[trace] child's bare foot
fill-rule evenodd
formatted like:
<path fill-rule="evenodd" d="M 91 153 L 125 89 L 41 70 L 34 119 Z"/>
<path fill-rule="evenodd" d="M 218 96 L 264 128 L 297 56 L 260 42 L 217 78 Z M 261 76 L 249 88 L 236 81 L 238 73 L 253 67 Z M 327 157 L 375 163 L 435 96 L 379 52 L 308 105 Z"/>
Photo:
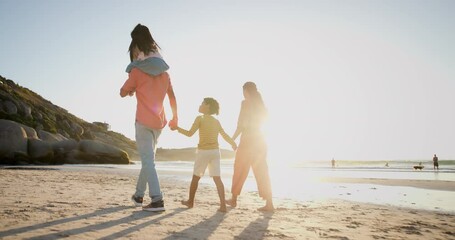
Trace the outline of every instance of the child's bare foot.
<path fill-rule="evenodd" d="M 187 207 L 189 208 L 193 208 L 193 202 L 183 200 L 181 201 L 182 205 L 188 206 Z"/>
<path fill-rule="evenodd" d="M 221 207 L 217 210 L 220 212 L 224 212 L 222 213 L 227 212 L 227 210 L 226 205 L 222 206 L 219 206 Z"/>
<path fill-rule="evenodd" d="M 266 204 L 266 206 L 259 208 L 258 207 L 258 211 L 267 212 L 274 212 L 275 208 L 272 206 L 267 206 Z"/>
<path fill-rule="evenodd" d="M 226 199 L 226 204 L 230 206 L 235 208 L 236 206 L 236 201 L 235 201 L 231 199 L 227 200 Z"/>

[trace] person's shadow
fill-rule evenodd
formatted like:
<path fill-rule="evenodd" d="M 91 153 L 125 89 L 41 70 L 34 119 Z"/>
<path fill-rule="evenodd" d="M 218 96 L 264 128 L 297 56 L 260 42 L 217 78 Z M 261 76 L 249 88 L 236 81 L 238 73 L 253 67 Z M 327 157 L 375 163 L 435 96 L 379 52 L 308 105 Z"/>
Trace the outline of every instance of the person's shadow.
<path fill-rule="evenodd" d="M 157 218 L 155 218 L 151 220 L 134 226 L 123 230 L 119 232 L 111 234 L 111 235 L 101 238 L 99 238 L 104 240 L 117 239 L 136 231 L 138 231 L 154 223 L 156 223 L 162 220 L 163 219 L 173 216 L 189 209 L 186 208 L 179 208 L 181 209 L 177 209 L 170 213 L 166 212 L 166 214 Z M 150 216 L 150 213 L 148 212 L 141 211 L 142 214 L 147 214 L 145 215 Z"/>
<path fill-rule="evenodd" d="M 268 228 L 269 222 L 272 217 L 273 213 L 264 213 L 262 217 L 258 217 L 256 220 L 252 222 L 237 236 L 236 235 L 234 239 L 241 240 L 246 239 L 244 240 L 258 239 L 262 239 L 264 238 Z"/>
<path fill-rule="evenodd" d="M 190 227 L 179 232 L 174 233 L 170 236 L 169 236 L 163 239 L 165 240 L 186 239 L 195 239 L 195 236 L 197 236 L 197 239 L 208 239 L 217 228 L 223 220 L 226 214 L 220 212 L 216 212 L 213 216 Z"/>
<path fill-rule="evenodd" d="M 186 210 L 187 209 L 178 209 L 172 212 L 158 213 L 152 213 L 140 210 L 132 212 L 130 215 L 117 219 L 94 224 L 77 228 L 67 229 L 60 231 L 28 238 L 26 239 L 55 239 L 68 237 L 91 231 L 97 231 L 117 226 L 126 223 L 134 222 L 136 220 L 149 217 L 154 217 L 154 218 L 149 221 L 139 224 L 102 238 L 100 239 L 115 239 L 126 235 L 132 232 L 137 231 L 151 224 L 161 221 L 162 219 L 170 217 Z M 98 210 L 91 213 L 68 218 L 60 219 L 53 221 L 4 231 L 0 233 L 0 238 L 11 236 L 40 229 L 76 221 L 109 214 L 127 209 L 131 209 L 133 207 L 122 206 Z M 162 216 L 156 217 L 158 214 L 163 214 Z"/>
<path fill-rule="evenodd" d="M 132 207 L 124 206 L 118 206 L 116 207 L 115 207 L 104 209 L 97 210 L 91 213 L 81 215 L 77 216 L 59 219 L 52 221 L 38 224 L 29 226 L 22 227 L 8 230 L 0 232 L 0 238 L 2 238 L 14 235 L 32 231 L 53 226 L 66 223 L 99 216 L 104 215 L 131 208 Z"/>

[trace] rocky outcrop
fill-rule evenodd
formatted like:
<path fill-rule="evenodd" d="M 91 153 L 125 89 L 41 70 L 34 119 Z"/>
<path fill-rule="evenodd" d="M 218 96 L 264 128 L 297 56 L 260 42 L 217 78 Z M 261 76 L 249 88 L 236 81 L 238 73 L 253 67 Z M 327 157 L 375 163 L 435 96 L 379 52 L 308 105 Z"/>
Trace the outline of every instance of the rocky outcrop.
<path fill-rule="evenodd" d="M 47 161 L 50 162 L 54 160 L 54 152 L 51 143 L 37 139 L 35 139 L 31 138 L 33 139 L 28 139 L 28 150 L 27 152 L 32 161 L 35 160 Z"/>
<path fill-rule="evenodd" d="M 76 140 L 63 138 L 61 135 L 49 133 L 42 130 L 39 132 L 39 136 L 44 136 L 44 139 L 38 138 L 36 133 L 33 129 L 13 121 L 0 119 L 0 164 L 25 164 L 29 163 L 36 164 L 52 164 L 75 163 L 96 163 L 125 164 L 129 164 L 129 157 L 126 152 L 116 147 L 94 140 L 80 140 L 78 143 Z"/>
<path fill-rule="evenodd" d="M 131 156 L 137 157 L 135 142 L 118 133 L 109 130 L 109 124 L 97 122 L 89 123 L 71 114 L 66 110 L 53 104 L 30 90 L 0 76 L 0 164 L 46 163 L 50 164 L 65 163 L 128 163 Z"/>
<path fill-rule="evenodd" d="M 4 120 L 0 120 L 0 158 L 6 158 L 13 159 L 18 153 L 22 155 L 27 153 L 27 135 L 25 131 L 21 126 L 21 125 L 16 123 L 12 121 Z"/>
<path fill-rule="evenodd" d="M 4 101 L 2 105 L 3 105 L 3 109 L 7 114 L 12 115 L 17 114 L 18 110 L 16 106 L 13 102 L 9 101 Z"/>
<path fill-rule="evenodd" d="M 39 130 L 38 133 L 38 137 L 43 140 L 45 141 L 52 142 L 57 142 L 65 140 L 67 140 L 68 139 L 60 134 L 54 134 L 47 132 L 43 130 Z"/>

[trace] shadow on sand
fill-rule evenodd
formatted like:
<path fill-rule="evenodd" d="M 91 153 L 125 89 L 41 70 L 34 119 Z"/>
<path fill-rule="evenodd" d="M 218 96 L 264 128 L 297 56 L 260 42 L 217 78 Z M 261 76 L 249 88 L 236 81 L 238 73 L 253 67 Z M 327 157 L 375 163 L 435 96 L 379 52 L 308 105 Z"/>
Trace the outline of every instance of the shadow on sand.
<path fill-rule="evenodd" d="M 32 231 L 39 229 L 53 226 L 79 220 L 90 218 L 108 214 L 119 211 L 131 208 L 132 207 L 126 206 L 117 206 L 119 207 L 114 207 L 105 209 L 101 209 L 97 210 L 92 213 L 66 218 L 56 220 L 48 222 L 38 224 L 30 226 L 22 227 L 8 230 L 0 232 L 0 238 L 1 238 L 14 235 Z"/>
<path fill-rule="evenodd" d="M 136 220 L 155 216 L 155 218 L 151 220 L 134 226 L 102 238 L 100 239 L 116 239 L 154 223 L 158 222 L 163 219 L 187 210 L 185 209 L 178 209 L 170 213 L 153 213 L 140 210 L 132 212 L 131 214 L 122 218 L 94 224 L 87 226 L 72 229 L 68 229 L 43 235 L 27 238 L 32 240 L 41 239 L 55 239 L 68 237 L 86 232 L 97 231 L 120 225 L 121 224 L 130 223 Z M 81 220 L 110 214 L 115 212 L 135 208 L 128 206 L 120 206 L 111 208 L 97 210 L 92 213 L 66 218 L 44 223 L 12 229 L 0 232 L 0 238 L 16 235 L 58 225 L 77 221 Z M 157 217 L 156 216 L 163 214 L 165 215 Z"/>
<path fill-rule="evenodd" d="M 192 226 L 179 232 L 174 233 L 170 236 L 166 238 L 164 238 L 165 240 L 186 239 L 193 239 L 195 235 L 199 237 L 196 238 L 201 239 L 208 239 L 217 228 L 223 220 L 226 214 L 220 212 L 216 212 L 214 215 L 207 219 L 198 223 L 198 224 Z"/>
<path fill-rule="evenodd" d="M 237 236 L 236 235 L 234 239 L 239 240 L 243 240 L 243 239 L 247 240 L 256 239 L 262 239 L 264 238 L 268 228 L 269 222 L 272 217 L 273 213 L 264 213 L 262 217 L 258 217 L 256 220 L 252 222 Z"/>

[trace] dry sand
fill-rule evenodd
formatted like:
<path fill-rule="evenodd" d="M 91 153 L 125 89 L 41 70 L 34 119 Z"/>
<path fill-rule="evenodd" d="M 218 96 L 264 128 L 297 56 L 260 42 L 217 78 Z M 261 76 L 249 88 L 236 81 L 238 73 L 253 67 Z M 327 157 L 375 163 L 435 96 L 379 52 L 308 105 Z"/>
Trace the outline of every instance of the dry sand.
<path fill-rule="evenodd" d="M 330 200 L 319 202 L 301 202 L 279 199 L 274 200 L 277 210 L 273 213 L 263 213 L 255 210 L 264 203 L 253 193 L 246 193 L 240 196 L 237 208 L 229 208 L 227 213 L 218 213 L 218 199 L 215 187 L 201 185 L 198 189 L 195 208 L 191 209 L 184 208 L 179 202 L 187 197 L 188 183 L 167 178 L 161 179 L 162 189 L 165 194 L 166 211 L 162 213 L 151 213 L 132 206 L 130 197 L 135 187 L 136 176 L 114 170 L 96 171 L 37 169 L 0 169 L 0 239 L 57 239 L 61 238 L 74 239 L 455 239 L 455 214 L 358 203 L 336 200 Z"/>

